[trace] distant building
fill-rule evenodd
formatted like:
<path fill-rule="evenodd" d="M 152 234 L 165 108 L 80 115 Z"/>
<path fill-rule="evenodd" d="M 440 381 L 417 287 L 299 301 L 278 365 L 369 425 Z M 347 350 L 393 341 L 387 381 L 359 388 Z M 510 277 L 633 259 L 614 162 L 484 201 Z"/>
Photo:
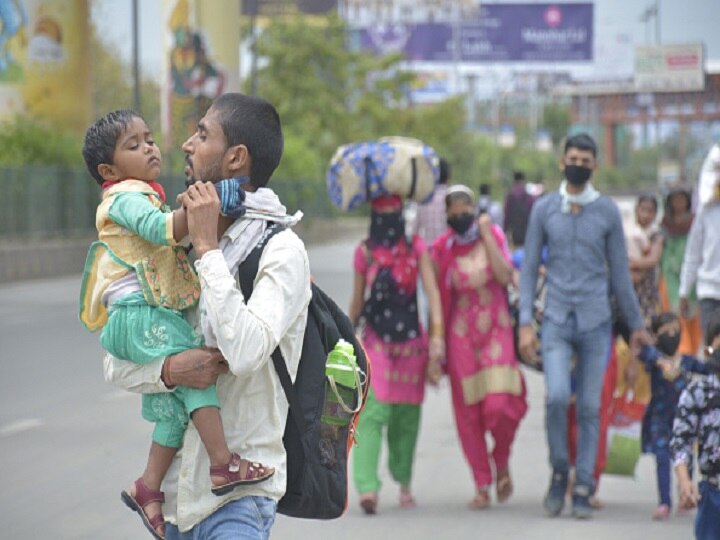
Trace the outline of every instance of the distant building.
<path fill-rule="evenodd" d="M 565 86 L 557 90 L 556 95 L 570 96 L 572 100 L 572 122 L 579 127 L 592 131 L 602 146 L 602 161 L 609 165 L 617 165 L 622 159 L 622 154 L 630 148 L 630 139 L 636 148 L 651 146 L 677 134 L 682 144 L 682 137 L 692 134 L 697 139 L 709 141 L 720 136 L 720 69 L 706 74 L 704 88 L 700 90 L 669 92 L 639 92 L 632 81 L 621 83 Z"/>

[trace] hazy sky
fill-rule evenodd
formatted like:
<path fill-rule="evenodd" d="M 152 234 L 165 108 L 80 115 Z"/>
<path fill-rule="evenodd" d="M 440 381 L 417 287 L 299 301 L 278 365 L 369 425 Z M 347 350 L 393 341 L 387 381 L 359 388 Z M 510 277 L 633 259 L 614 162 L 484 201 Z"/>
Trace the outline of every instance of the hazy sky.
<path fill-rule="evenodd" d="M 720 0 L 660 0 L 660 37 L 663 43 L 705 42 L 706 59 L 713 61 L 716 68 L 720 62 Z M 601 39 L 605 36 L 611 37 L 621 33 L 630 35 L 636 44 L 646 44 L 655 40 L 655 22 L 647 24 L 639 20 L 645 9 L 653 4 L 655 0 L 596 0 L 594 13 L 596 38 Z M 102 35 L 115 46 L 123 57 L 131 58 L 131 0 L 96 0 L 96 8 L 93 15 Z M 141 5 L 140 22 L 140 38 L 142 70 L 149 74 L 159 74 L 161 67 L 161 47 L 162 41 L 161 14 L 162 0 L 144 0 L 137 2 Z M 495 3 L 521 3 L 521 0 L 495 0 Z M 525 0 L 525 3 L 550 3 L 531 0 Z"/>

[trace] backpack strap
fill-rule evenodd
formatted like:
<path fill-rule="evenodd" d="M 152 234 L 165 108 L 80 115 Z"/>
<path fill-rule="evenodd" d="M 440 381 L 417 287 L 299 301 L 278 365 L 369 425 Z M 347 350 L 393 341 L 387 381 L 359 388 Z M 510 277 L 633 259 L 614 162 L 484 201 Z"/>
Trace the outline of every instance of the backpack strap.
<path fill-rule="evenodd" d="M 238 267 L 238 279 L 240 288 L 247 303 L 253 291 L 255 278 L 258 271 L 260 258 L 267 244 L 272 237 L 284 230 L 285 226 L 275 223 L 270 223 L 261 238 L 243 262 Z M 290 408 L 290 412 L 300 433 L 306 433 L 306 423 L 302 413 L 302 409 L 287 368 L 287 365 L 278 345 L 271 355 L 273 363 Z"/>

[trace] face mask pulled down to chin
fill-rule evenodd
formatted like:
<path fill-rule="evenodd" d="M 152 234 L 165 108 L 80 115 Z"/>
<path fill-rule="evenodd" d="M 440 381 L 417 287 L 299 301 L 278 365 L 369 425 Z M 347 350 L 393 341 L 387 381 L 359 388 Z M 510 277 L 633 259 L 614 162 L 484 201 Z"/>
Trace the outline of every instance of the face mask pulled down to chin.
<path fill-rule="evenodd" d="M 578 165 L 565 165 L 564 174 L 565 172 L 565 177 L 569 183 L 575 186 L 581 186 L 588 182 L 592 174 L 592 169 Z"/>

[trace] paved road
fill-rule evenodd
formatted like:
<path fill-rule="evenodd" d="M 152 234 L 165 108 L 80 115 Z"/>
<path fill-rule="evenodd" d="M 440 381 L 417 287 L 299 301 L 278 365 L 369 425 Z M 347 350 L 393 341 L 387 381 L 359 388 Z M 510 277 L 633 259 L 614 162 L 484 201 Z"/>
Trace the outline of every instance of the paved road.
<path fill-rule="evenodd" d="M 120 503 L 119 492 L 142 470 L 149 442 L 150 426 L 140 419 L 138 397 L 118 391 L 103 381 L 97 337 L 86 332 L 77 321 L 78 277 L 0 286 L 0 463 L 0 474 L 5 488 L 0 491 L 0 538 L 14 539 L 48 538 L 65 539 L 133 539 L 146 537 L 138 520 Z M 608 505 L 590 522 L 577 522 L 568 517 L 545 519 L 539 504 L 548 480 L 547 456 L 542 425 L 543 382 L 535 373 L 526 373 L 531 409 L 520 429 L 511 464 L 517 492 L 509 502 L 479 513 L 465 509 L 474 489 L 458 445 L 451 414 L 448 384 L 427 393 L 417 457 L 414 486 L 419 508 L 403 512 L 397 504 L 397 490 L 385 473 L 379 515 L 369 518 L 360 514 L 355 493 L 351 493 L 349 512 L 342 518 L 331 522 L 315 522 L 278 517 L 273 538 L 362 539 L 388 537 L 426 539 L 485 538 L 528 539 L 596 539 L 649 537 L 660 540 L 692 538 L 692 518 L 674 518 L 666 523 L 653 523 L 649 518 L 656 501 L 653 459 L 643 456 L 635 479 L 604 478 L 600 495 Z M 309 251 L 316 280 L 343 305 L 349 304 L 352 242 L 315 247 Z"/>

